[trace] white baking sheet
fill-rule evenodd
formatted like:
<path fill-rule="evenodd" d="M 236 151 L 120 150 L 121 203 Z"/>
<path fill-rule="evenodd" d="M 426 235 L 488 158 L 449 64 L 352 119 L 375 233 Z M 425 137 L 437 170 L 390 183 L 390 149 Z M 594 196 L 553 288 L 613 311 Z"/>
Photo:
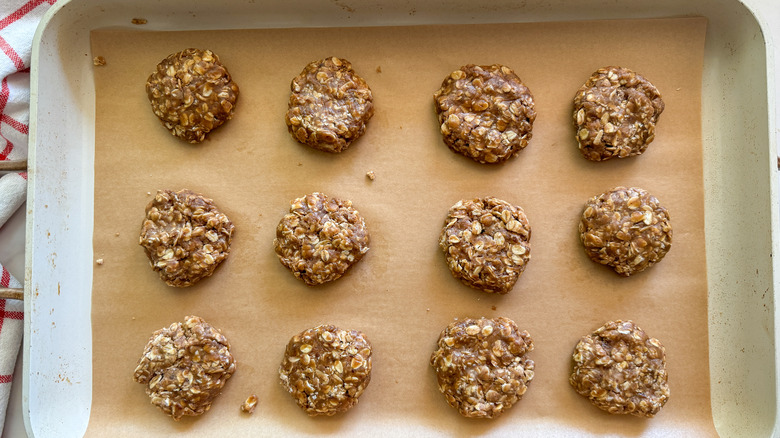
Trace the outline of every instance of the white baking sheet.
<path fill-rule="evenodd" d="M 765 45 L 758 23 L 739 2 L 725 1 L 676 3 L 672 1 L 629 3 L 598 2 L 492 2 L 488 5 L 454 1 L 444 12 L 437 4 L 354 2 L 349 4 L 294 2 L 278 5 L 250 2 L 236 2 L 195 8 L 187 2 L 170 2 L 163 11 L 156 2 L 77 2 L 57 4 L 37 35 L 34 55 L 27 269 L 27 313 L 25 345 L 25 395 L 28 431 L 35 436 L 80 435 L 88 423 L 91 395 L 91 341 L 90 310 L 92 186 L 94 92 L 91 67 L 85 68 L 82 57 L 89 56 L 89 31 L 96 28 L 127 25 L 132 17 L 142 16 L 150 20 L 150 30 L 342 25 L 443 23 L 565 20 L 609 17 L 616 18 L 702 14 L 710 20 L 705 57 L 703 108 L 704 166 L 709 284 L 710 363 L 714 422 L 721 434 L 752 436 L 766 435 L 774 428 L 776 410 L 773 252 L 778 246 L 771 232 L 777 224 L 774 172 L 776 151 L 769 134 L 775 122 L 768 113 Z M 302 8 L 311 12 L 305 18 L 294 12 Z M 745 350 L 734 348 L 735 339 Z"/>

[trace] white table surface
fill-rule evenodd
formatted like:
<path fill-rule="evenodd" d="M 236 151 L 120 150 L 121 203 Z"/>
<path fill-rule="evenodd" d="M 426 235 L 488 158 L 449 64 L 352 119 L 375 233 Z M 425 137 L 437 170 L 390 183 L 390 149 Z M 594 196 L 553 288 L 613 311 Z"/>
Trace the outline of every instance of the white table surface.
<path fill-rule="evenodd" d="M 13 276 L 22 281 L 24 277 L 25 208 L 24 204 L 0 229 L 0 260 Z M 780 107 L 780 69 L 777 65 L 780 61 L 780 0 L 741 0 L 767 23 L 767 40 L 774 41 L 775 77 L 776 91 L 774 101 Z M 3 430 L 2 437 L 13 438 L 27 438 L 23 418 L 22 393 L 22 355 L 20 351 L 15 368 L 12 389 Z M 778 121 L 778 130 L 774 133 L 780 145 L 780 121 Z"/>

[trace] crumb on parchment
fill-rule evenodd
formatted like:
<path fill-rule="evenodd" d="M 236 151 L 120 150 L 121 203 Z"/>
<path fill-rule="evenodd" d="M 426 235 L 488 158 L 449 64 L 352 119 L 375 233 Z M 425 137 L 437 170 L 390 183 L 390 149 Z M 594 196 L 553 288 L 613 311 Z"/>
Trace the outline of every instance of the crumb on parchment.
<path fill-rule="evenodd" d="M 258 402 L 258 398 L 256 394 L 251 394 L 243 403 L 240 407 L 241 411 L 249 414 L 253 413 L 256 407 Z"/>

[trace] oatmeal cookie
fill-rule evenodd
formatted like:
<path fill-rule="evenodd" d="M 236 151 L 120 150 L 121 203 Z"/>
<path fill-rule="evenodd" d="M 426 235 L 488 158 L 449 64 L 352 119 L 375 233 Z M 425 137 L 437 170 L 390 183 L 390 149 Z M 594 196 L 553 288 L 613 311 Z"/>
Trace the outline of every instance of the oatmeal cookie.
<path fill-rule="evenodd" d="M 349 61 L 334 56 L 308 64 L 300 74 L 292 80 L 289 106 L 285 119 L 289 131 L 298 142 L 319 150 L 334 153 L 342 152 L 364 133 L 367 123 L 374 113 L 372 93 L 365 80 L 356 74 Z"/>
<path fill-rule="evenodd" d="M 143 246 L 152 267 L 169 286 L 180 287 L 190 286 L 207 277 L 211 276 L 216 268 L 228 257 L 234 226 L 225 214 L 220 212 L 212 200 L 186 189 L 176 192 L 169 190 L 160 190 L 146 208 L 146 216 L 143 222 L 138 243 Z"/>
<path fill-rule="evenodd" d="M 649 337 L 645 332 L 631 321 L 610 321 L 591 334 L 582 338 L 576 346 L 573 355 L 573 371 L 570 377 L 570 383 L 579 394 L 589 399 L 595 406 L 612 414 L 629 414 L 642 417 L 654 417 L 669 399 L 670 392 L 667 380 L 665 349 L 657 339 Z"/>
<path fill-rule="evenodd" d="M 316 192 L 296 199 L 291 203 L 290 212 L 283 217 L 279 223 L 274 241 L 274 248 L 282 264 L 293 272 L 295 276 L 311 286 L 320 284 L 338 279 L 353 265 L 358 262 L 369 249 L 369 234 L 364 220 L 357 210 L 352 207 L 351 201 L 330 197 L 321 193 Z"/>
<path fill-rule="evenodd" d="M 176 322 L 153 333 L 146 346 L 133 375 L 133 380 L 143 385 L 153 404 L 177 421 L 184 416 L 198 416 L 209 410 L 213 401 L 220 393 L 227 380 L 232 376 L 236 369 L 236 362 L 230 351 L 230 344 L 221 332 L 197 316 L 186 316 L 183 322 Z"/>
<path fill-rule="evenodd" d="M 672 228 L 669 213 L 656 198 L 641 188 L 617 187 L 609 191 L 593 197 L 587 201 L 579 226 L 580 238 L 589 258 L 598 263 L 609 266 L 619 275 L 628 276 L 638 273 L 661 261 L 670 249 L 672 242 Z"/>
<path fill-rule="evenodd" d="M 279 371 L 281 383 L 301 408 L 310 416 L 323 415 L 331 416 L 348 410 L 358 403 L 358 399 L 370 382 L 372 363 L 372 348 L 364 333 L 354 330 L 343 330 L 331 325 L 321 325 L 307 330 L 292 337 L 287 345 Z"/>
<path fill-rule="evenodd" d="M 441 87 L 433 96 L 444 141 L 451 150 L 466 156 L 480 163 L 500 163 L 507 160 L 526 147 L 532 136 L 533 124 L 536 116 L 532 94 L 511 69 L 501 65 L 480 66 L 469 64 L 450 74 L 443 82 Z"/>
<path fill-rule="evenodd" d="M 531 229 L 527 218 L 522 208 L 493 197 L 459 201 L 449 210 L 440 238 L 439 244 L 444 254 L 452 275 L 470 287 L 491 293 L 506 294 L 512 289 L 530 260 L 530 245 Z"/>
<path fill-rule="evenodd" d="M 534 361 L 527 357 L 534 347 L 532 339 L 527 331 L 520 331 L 514 321 L 505 317 L 492 318 L 468 319 L 451 323 L 441 334 L 437 343 L 437 348 L 431 356 L 430 363 L 437 375 L 439 388 L 450 405 L 455 408 L 464 416 L 472 418 L 494 418 L 506 411 L 522 398 L 534 376 Z"/>
<path fill-rule="evenodd" d="M 579 150 L 590 161 L 604 161 L 615 157 L 623 158 L 642 154 L 655 137 L 655 126 L 664 108 L 664 103 L 659 92 L 655 86 L 642 76 L 629 69 L 620 67 L 604 67 L 594 73 L 575 95 L 573 116 Z"/>
<path fill-rule="evenodd" d="M 217 55 L 210 51 L 191 48 L 170 55 L 158 64 L 155 72 L 150 75 L 146 84 L 146 91 L 154 113 L 171 133 L 177 137 L 190 143 L 202 143 L 208 133 L 232 118 L 239 93 L 238 87 L 225 67 L 221 64 Z"/>

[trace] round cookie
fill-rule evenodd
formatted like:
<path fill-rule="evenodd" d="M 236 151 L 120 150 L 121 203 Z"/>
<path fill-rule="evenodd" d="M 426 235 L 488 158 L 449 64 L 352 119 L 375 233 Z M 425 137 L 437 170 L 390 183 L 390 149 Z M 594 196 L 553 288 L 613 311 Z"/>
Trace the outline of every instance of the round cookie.
<path fill-rule="evenodd" d="M 536 116 L 532 94 L 511 69 L 500 64 L 480 66 L 468 64 L 450 74 L 443 82 L 441 87 L 434 95 L 435 106 L 444 142 L 450 149 L 480 163 L 500 163 L 507 160 L 526 147 L 532 136 L 533 124 Z"/>
<path fill-rule="evenodd" d="M 292 201 L 289 213 L 282 218 L 278 225 L 274 242 L 274 248 L 282 264 L 293 272 L 295 276 L 311 286 L 333 281 L 339 278 L 353 265 L 358 262 L 369 249 L 369 234 L 364 220 L 357 210 L 352 207 L 351 201 L 330 197 L 321 193 L 315 192 Z"/>
<path fill-rule="evenodd" d="M 210 51 L 191 48 L 170 55 L 158 64 L 155 72 L 150 75 L 146 84 L 146 91 L 154 113 L 174 136 L 190 143 L 202 143 L 208 133 L 232 118 L 239 92 L 238 87 L 225 67 L 221 64 L 217 55 Z"/>
<path fill-rule="evenodd" d="M 216 268 L 228 257 L 234 226 L 227 216 L 218 210 L 212 200 L 186 189 L 176 192 L 167 189 L 158 191 L 154 199 L 148 204 L 138 243 L 143 246 L 152 267 L 169 286 L 180 287 L 190 286 L 207 277 L 211 276 Z"/>
<path fill-rule="evenodd" d="M 586 159 L 593 161 L 604 161 L 615 157 L 623 158 L 642 154 L 655 137 L 655 125 L 664 108 L 664 103 L 659 92 L 655 86 L 642 76 L 629 69 L 613 66 L 601 68 L 593 74 L 575 95 L 573 116 L 579 150 Z"/>
<path fill-rule="evenodd" d="M 230 351 L 230 345 L 226 337 L 218 330 L 197 316 L 186 316 L 183 322 L 176 322 L 153 333 L 146 346 L 133 375 L 133 380 L 144 385 L 153 405 L 157 407 L 177 421 L 184 416 L 198 416 L 209 410 L 213 401 L 220 393 L 226 382 L 236 370 L 236 362 Z"/>
<path fill-rule="evenodd" d="M 587 398 L 597 407 L 612 414 L 629 414 L 642 417 L 654 417 L 669 399 L 670 391 L 667 383 L 666 360 L 665 349 L 657 339 L 649 337 L 643 330 L 631 321 L 617 321 L 608 322 L 591 334 L 582 338 L 575 347 L 573 355 L 573 371 L 570 377 L 570 383 L 579 394 Z"/>
<path fill-rule="evenodd" d="M 520 331 L 514 321 L 505 317 L 492 318 L 468 319 L 451 323 L 441 334 L 437 343 L 437 348 L 431 356 L 430 363 L 437 375 L 439 389 L 445 397 L 448 403 L 466 417 L 475 418 L 495 418 L 513 406 L 524 394 L 534 376 L 534 361 L 526 356 L 534 349 L 533 342 L 527 331 Z"/>
<path fill-rule="evenodd" d="M 319 150 L 334 153 L 342 152 L 364 133 L 367 123 L 374 113 L 372 93 L 365 80 L 354 71 L 349 61 L 334 56 L 308 64 L 301 73 L 292 80 L 289 104 L 285 119 L 289 131 L 298 142 Z"/>
<path fill-rule="evenodd" d="M 618 274 L 626 277 L 642 271 L 661 261 L 672 246 L 672 228 L 669 213 L 654 196 L 640 188 L 618 187 L 587 200 L 579 226 L 580 239 L 589 258 L 598 263 L 609 266 Z"/>
<path fill-rule="evenodd" d="M 512 289 L 530 260 L 530 245 L 531 229 L 527 218 L 522 208 L 493 197 L 460 201 L 451 207 L 445 220 L 439 243 L 452 275 L 470 287 L 491 293 L 506 294 Z"/>
<path fill-rule="evenodd" d="M 323 415 L 331 416 L 348 410 L 358 403 L 358 399 L 370 382 L 372 363 L 372 350 L 369 341 L 362 332 L 354 330 L 343 330 L 331 325 L 322 325 L 306 330 L 292 337 L 287 345 L 279 371 L 281 383 L 301 408 L 310 416 Z"/>

